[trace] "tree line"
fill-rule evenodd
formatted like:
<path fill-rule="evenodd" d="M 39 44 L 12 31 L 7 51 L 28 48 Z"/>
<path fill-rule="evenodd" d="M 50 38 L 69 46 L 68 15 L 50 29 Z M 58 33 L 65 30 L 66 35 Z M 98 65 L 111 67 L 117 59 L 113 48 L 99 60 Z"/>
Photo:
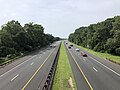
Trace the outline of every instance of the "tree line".
<path fill-rule="evenodd" d="M 8 21 L 8 23 L 3 25 L 2 27 L 1 25 L 0 36 L 0 61 L 7 59 L 10 59 L 25 53 L 27 52 L 31 52 L 31 51 L 35 50 L 52 43 L 55 41 L 59 40 L 60 39 L 59 37 L 55 37 L 50 34 L 46 34 L 44 33 L 44 29 L 42 25 L 30 23 L 25 24 L 22 28 L 21 24 L 17 21 L 13 20 L 12 21 Z"/>
<path fill-rule="evenodd" d="M 120 16 L 116 16 L 113 18 L 109 18 L 104 21 L 100 22 L 99 22 L 96 24 L 90 24 L 89 26 L 85 27 L 81 27 L 75 30 L 75 32 L 70 34 L 68 39 L 69 41 L 74 43 L 78 45 L 80 45 L 87 48 L 91 49 L 95 51 L 108 53 L 116 55 L 120 55 Z"/>

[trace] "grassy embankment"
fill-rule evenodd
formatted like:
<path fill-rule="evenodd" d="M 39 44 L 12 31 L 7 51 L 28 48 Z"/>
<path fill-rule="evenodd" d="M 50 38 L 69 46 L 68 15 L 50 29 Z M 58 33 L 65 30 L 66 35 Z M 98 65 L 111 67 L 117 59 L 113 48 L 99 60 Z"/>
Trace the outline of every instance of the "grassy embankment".
<path fill-rule="evenodd" d="M 71 43 L 78 47 L 83 49 L 84 50 L 85 50 L 93 54 L 94 55 L 98 56 L 99 57 L 111 59 L 109 60 L 112 61 L 115 63 L 116 63 L 120 64 L 120 56 L 110 55 L 112 54 L 104 53 L 96 52 L 90 49 L 82 47 L 83 46 L 79 46 L 73 43 Z"/>
<path fill-rule="evenodd" d="M 23 57 L 23 55 L 19 56 L 17 56 L 11 59 L 4 60 L 0 61 L 0 66 L 7 64 L 13 61 L 18 59 L 19 58 Z"/>
<path fill-rule="evenodd" d="M 74 86 L 74 89 L 76 90 L 76 85 L 73 75 L 70 65 L 66 52 L 64 44 L 62 43 L 60 50 L 60 56 L 59 57 L 58 64 L 55 76 L 54 81 L 53 90 L 74 90 L 68 85 L 68 81 L 70 77 L 72 77 L 72 81 Z"/>
<path fill-rule="evenodd" d="M 21 55 L 11 56 L 11 58 L 5 57 L 1 59 L 0 57 L 0 66 L 2 66 L 12 62 L 20 58 L 30 54 L 36 52 L 38 50 L 36 49 L 30 52 L 26 52 L 19 54 Z"/>

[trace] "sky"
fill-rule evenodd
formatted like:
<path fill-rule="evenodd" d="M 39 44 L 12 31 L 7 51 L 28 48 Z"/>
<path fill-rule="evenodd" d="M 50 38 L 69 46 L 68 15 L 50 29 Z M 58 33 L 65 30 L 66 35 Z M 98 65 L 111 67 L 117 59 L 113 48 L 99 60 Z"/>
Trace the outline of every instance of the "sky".
<path fill-rule="evenodd" d="M 0 0 L 0 26 L 6 24 L 8 21 L 13 20 L 17 20 L 23 25 L 26 23 L 33 22 L 39 24 L 41 24 L 45 29 L 45 33 L 49 33 L 53 35 L 54 36 L 63 37 L 61 38 L 66 38 L 70 35 L 69 34 L 74 32 L 75 30 L 76 29 L 82 26 L 87 26 L 91 24 L 103 21 L 108 18 L 111 18 L 115 16 L 120 15 L 120 0 Z"/>

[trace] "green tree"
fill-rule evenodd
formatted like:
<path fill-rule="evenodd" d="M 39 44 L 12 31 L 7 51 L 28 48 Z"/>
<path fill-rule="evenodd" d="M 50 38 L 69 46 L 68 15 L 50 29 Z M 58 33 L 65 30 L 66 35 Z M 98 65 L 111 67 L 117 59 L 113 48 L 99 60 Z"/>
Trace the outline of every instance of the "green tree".
<path fill-rule="evenodd" d="M 100 22 L 96 24 L 92 24 L 87 27 L 81 27 L 75 30 L 75 32 L 70 34 L 68 40 L 74 43 L 82 46 L 85 47 L 92 49 L 99 52 L 106 52 L 118 55 L 120 55 L 119 51 L 120 49 L 119 50 L 120 46 L 120 16 L 116 16 L 113 18 L 109 18 L 104 21 Z"/>

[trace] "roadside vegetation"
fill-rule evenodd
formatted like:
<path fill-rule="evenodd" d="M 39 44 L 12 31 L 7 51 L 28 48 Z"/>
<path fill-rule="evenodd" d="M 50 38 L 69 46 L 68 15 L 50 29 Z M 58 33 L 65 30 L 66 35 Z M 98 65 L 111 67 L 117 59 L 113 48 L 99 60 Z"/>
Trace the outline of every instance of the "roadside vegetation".
<path fill-rule="evenodd" d="M 75 30 L 75 32 L 70 34 L 68 40 L 73 43 L 79 45 L 77 46 L 81 46 L 81 48 L 83 48 L 92 53 L 98 56 L 102 57 L 107 58 L 114 61 L 118 63 L 120 63 L 120 16 L 116 16 L 113 18 L 109 18 L 104 21 L 100 22 L 96 24 L 92 24 L 87 27 L 81 27 Z"/>
<path fill-rule="evenodd" d="M 104 21 L 100 22 L 96 24 L 92 24 L 87 27 L 81 27 L 75 30 L 75 32 L 70 34 L 69 37 L 68 41 L 69 39 L 69 41 L 81 46 L 91 49 L 95 51 L 105 53 L 109 53 L 115 55 L 120 55 L 120 16 L 116 16 L 113 18 L 109 18 Z"/>
<path fill-rule="evenodd" d="M 54 42 L 55 41 L 61 39 L 58 37 L 54 37 L 50 34 L 46 34 L 45 35 L 44 30 L 43 26 L 42 26 L 38 24 L 28 23 L 26 24 L 22 27 L 20 23 L 18 21 L 12 20 L 13 21 L 9 21 L 6 25 L 5 23 L 2 27 L 1 25 L 0 36 L 0 64 L 3 63 L 8 62 L 14 59 L 16 59 L 16 57 L 21 56 L 22 56 L 26 53 L 33 51 L 42 47 L 49 44 Z"/>
<path fill-rule="evenodd" d="M 73 84 L 74 88 L 74 90 L 77 90 L 76 89 L 76 85 L 73 75 L 70 65 L 66 52 L 66 50 L 64 44 L 62 43 L 60 50 L 60 54 L 59 58 L 56 72 L 54 80 L 53 89 L 54 90 L 73 90 L 70 86 L 69 87 L 68 81 L 70 78 L 71 76 Z"/>

